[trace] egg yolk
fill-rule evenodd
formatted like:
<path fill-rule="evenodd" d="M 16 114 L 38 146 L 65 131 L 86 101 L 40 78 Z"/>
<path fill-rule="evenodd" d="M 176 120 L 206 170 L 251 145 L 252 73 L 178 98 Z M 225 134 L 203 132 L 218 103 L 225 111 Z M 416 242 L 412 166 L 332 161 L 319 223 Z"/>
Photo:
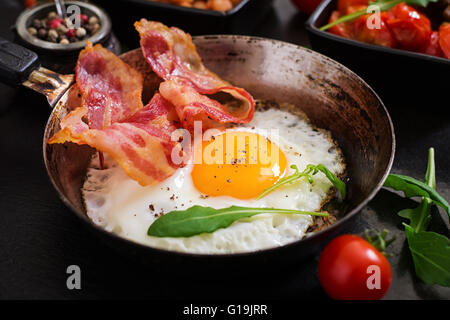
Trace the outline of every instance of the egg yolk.
<path fill-rule="evenodd" d="M 213 136 L 211 140 L 200 143 L 196 146 L 195 153 L 201 152 L 202 161 L 195 161 L 191 175 L 194 185 L 199 192 L 209 196 L 229 196 L 240 199 L 249 199 L 254 198 L 273 185 L 285 174 L 287 162 L 285 155 L 277 145 L 266 138 L 255 133 L 249 132 L 233 131 Z"/>

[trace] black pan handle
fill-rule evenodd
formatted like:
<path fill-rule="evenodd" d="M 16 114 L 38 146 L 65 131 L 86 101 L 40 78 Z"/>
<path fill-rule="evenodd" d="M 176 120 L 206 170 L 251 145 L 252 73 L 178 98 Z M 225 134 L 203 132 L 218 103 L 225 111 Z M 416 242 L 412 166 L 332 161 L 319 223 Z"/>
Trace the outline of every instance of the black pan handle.
<path fill-rule="evenodd" d="M 74 82 L 74 75 L 62 75 L 42 67 L 39 61 L 38 55 L 32 51 L 0 37 L 0 82 L 12 85 L 22 85 L 42 94 L 45 95 L 51 107 L 54 107 L 59 100 L 66 91 Z"/>
<path fill-rule="evenodd" d="M 39 69 L 40 65 L 38 55 L 32 51 L 9 41 L 3 38 L 0 38 L 0 81 L 10 85 L 20 85 L 28 78 L 33 71 Z"/>

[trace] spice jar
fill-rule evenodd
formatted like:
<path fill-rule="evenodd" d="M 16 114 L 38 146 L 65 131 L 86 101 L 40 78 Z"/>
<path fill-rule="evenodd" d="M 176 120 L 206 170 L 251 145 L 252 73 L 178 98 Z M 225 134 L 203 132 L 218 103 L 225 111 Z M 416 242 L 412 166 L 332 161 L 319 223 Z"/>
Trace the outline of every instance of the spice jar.
<path fill-rule="evenodd" d="M 120 43 L 112 32 L 111 21 L 103 9 L 95 5 L 78 1 L 65 1 L 66 8 L 72 8 L 75 13 L 77 20 L 68 12 L 68 18 L 59 17 L 56 13 L 56 7 L 54 3 L 49 3 L 38 5 L 26 10 L 20 14 L 16 21 L 15 27 L 16 35 L 16 41 L 22 45 L 29 48 L 39 54 L 42 65 L 47 68 L 60 73 L 73 73 L 79 52 L 85 47 L 87 40 L 95 44 L 99 43 L 116 54 L 120 54 Z M 72 21 L 77 21 L 75 25 Z"/>

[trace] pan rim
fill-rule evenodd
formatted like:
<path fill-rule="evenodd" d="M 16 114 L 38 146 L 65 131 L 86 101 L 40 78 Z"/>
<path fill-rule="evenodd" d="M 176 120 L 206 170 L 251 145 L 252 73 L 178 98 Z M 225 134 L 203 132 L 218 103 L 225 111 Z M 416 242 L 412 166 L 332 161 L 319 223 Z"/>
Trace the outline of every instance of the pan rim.
<path fill-rule="evenodd" d="M 203 35 L 193 37 L 193 41 L 203 39 L 228 39 L 232 38 L 247 41 L 269 41 L 293 48 L 303 50 L 320 56 L 329 62 L 338 66 L 345 71 L 350 73 L 368 89 L 374 96 L 379 103 L 379 110 L 386 118 L 389 128 L 389 135 L 391 138 L 391 150 L 389 160 L 385 168 L 382 176 L 372 189 L 368 196 L 343 217 L 330 226 L 320 231 L 314 233 L 302 239 L 291 242 L 285 245 L 246 252 L 210 254 L 184 252 L 169 250 L 153 247 L 122 237 L 99 226 L 94 223 L 83 213 L 78 212 L 63 194 L 50 174 L 50 170 L 48 166 L 47 151 L 46 152 L 47 143 L 46 139 L 49 128 L 55 114 L 62 105 L 58 103 L 51 113 L 45 127 L 43 142 L 43 158 L 49 179 L 56 190 L 59 197 L 68 208 L 80 219 L 94 230 L 125 244 L 134 246 L 143 250 L 152 251 L 156 254 L 160 254 L 176 256 L 181 258 L 202 259 L 232 259 L 259 256 L 294 247 L 300 243 L 307 243 L 324 236 L 333 234 L 339 228 L 349 220 L 356 216 L 376 195 L 382 187 L 392 168 L 395 156 L 396 142 L 394 126 L 390 115 L 386 107 L 381 99 L 377 94 L 363 79 L 350 69 L 336 61 L 322 54 L 301 46 L 278 40 L 261 37 L 238 35 L 224 35 Z M 120 56 L 141 49 L 137 48 L 124 53 Z"/>

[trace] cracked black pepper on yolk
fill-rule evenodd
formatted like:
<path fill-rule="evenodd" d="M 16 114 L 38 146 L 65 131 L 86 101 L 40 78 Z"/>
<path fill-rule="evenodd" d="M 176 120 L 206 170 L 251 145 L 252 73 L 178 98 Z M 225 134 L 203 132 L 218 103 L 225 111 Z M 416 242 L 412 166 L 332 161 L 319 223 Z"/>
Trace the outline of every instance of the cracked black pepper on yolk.
<path fill-rule="evenodd" d="M 197 148 L 201 148 L 202 159 L 193 165 L 192 178 L 194 185 L 199 192 L 211 196 L 229 196 L 240 199 L 250 199 L 255 198 L 267 188 L 273 185 L 284 175 L 287 165 L 286 157 L 280 148 L 274 143 L 262 136 L 251 132 L 233 131 L 224 133 L 215 136 L 208 141 L 204 141 Z"/>

